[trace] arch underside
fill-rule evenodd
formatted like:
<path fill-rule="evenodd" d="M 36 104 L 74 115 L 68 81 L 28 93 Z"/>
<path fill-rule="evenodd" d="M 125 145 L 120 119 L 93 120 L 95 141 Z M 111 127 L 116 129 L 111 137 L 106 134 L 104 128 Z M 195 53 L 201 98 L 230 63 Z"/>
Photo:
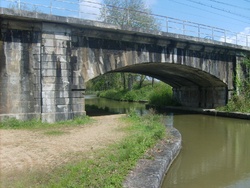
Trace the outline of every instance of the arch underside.
<path fill-rule="evenodd" d="M 128 72 L 141 74 L 153 77 L 158 79 L 170 85 L 175 88 L 183 87 L 187 86 L 188 87 L 225 87 L 228 85 L 221 80 L 213 75 L 210 74 L 199 69 L 184 65 L 167 63 L 140 63 L 142 64 L 137 64 L 119 68 L 111 72 Z"/>

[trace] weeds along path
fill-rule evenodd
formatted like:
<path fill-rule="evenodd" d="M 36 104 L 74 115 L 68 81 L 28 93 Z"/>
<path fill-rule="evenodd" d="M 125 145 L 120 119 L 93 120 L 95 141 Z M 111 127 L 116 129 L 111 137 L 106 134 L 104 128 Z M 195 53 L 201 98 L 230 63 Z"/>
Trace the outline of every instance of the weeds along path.
<path fill-rule="evenodd" d="M 93 117 L 96 121 L 93 123 L 87 125 L 72 127 L 55 128 L 58 132 L 58 128 L 62 134 L 58 135 L 49 135 L 45 133 L 49 129 L 37 130 L 0 130 L 0 164 L 1 176 L 9 174 L 21 173 L 26 170 L 30 171 L 38 169 L 50 168 L 51 169 L 63 163 L 77 159 L 81 154 L 90 154 L 97 149 L 102 148 L 110 144 L 118 141 L 124 137 L 126 133 L 119 131 L 119 127 L 126 126 L 118 119 L 123 115 L 110 115 L 108 116 L 103 116 Z"/>

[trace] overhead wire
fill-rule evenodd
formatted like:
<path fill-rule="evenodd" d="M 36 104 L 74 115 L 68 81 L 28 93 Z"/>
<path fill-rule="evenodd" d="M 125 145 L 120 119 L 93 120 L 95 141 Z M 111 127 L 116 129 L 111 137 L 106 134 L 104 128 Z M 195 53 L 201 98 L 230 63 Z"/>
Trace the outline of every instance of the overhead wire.
<path fill-rule="evenodd" d="M 221 14 L 210 11 L 206 9 L 202 9 L 191 5 L 189 4 L 183 3 L 183 1 L 181 2 L 179 2 L 175 0 L 171 0 L 171 2 L 174 2 L 178 4 L 182 4 L 182 5 L 186 6 L 200 10 L 202 10 L 202 11 L 211 13 L 215 15 L 218 15 L 223 17 L 230 18 L 232 20 L 233 20 L 244 23 L 245 24 L 250 24 L 250 20 L 249 22 L 239 19 L 236 19 L 238 18 L 228 16 Z"/>
<path fill-rule="evenodd" d="M 237 5 L 235 5 L 228 3 L 223 2 L 216 0 L 209 0 L 209 1 L 224 5 L 229 6 L 235 8 L 246 10 L 250 10 L 250 8 L 241 7 Z"/>
<path fill-rule="evenodd" d="M 210 5 L 208 5 L 199 1 L 191 0 L 186 0 L 191 2 L 197 4 L 211 8 L 221 11 L 225 12 L 229 14 L 231 14 L 235 16 L 241 17 L 247 19 L 249 19 L 250 21 L 250 17 L 243 15 L 238 13 L 232 12 L 231 11 L 220 8 Z"/>

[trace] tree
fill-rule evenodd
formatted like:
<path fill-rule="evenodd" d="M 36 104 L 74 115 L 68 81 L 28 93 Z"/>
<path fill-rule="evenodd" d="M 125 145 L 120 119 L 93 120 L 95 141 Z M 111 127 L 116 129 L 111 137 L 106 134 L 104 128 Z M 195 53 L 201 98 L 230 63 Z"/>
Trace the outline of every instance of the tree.
<path fill-rule="evenodd" d="M 115 73 L 107 73 L 109 74 L 105 74 L 91 80 L 87 82 L 87 85 L 88 91 L 100 91 L 112 89 L 120 89 L 121 87 L 121 76 L 119 74 Z"/>
<path fill-rule="evenodd" d="M 101 15 L 100 19 L 102 19 L 107 23 L 118 25 L 122 27 L 127 26 L 138 29 L 137 28 L 145 30 L 158 31 L 160 30 L 160 25 L 157 21 L 155 17 L 151 14 L 151 10 L 148 8 L 143 0 L 103 0 L 103 5 L 101 9 Z M 140 79 L 140 87 L 142 87 L 142 84 L 146 77 L 142 75 L 141 76 L 133 74 L 120 73 L 120 77 L 121 81 L 120 85 L 123 86 L 123 90 L 129 89 L 127 90 L 132 90 L 134 81 L 138 76 Z M 110 83 L 109 77 L 105 77 L 106 81 Z M 112 74 L 116 74 L 118 73 L 114 73 Z M 97 83 L 100 83 L 100 79 L 99 82 Z"/>
<path fill-rule="evenodd" d="M 160 24 L 157 21 L 155 17 L 151 14 L 151 10 L 148 8 L 143 0 L 103 0 L 104 5 L 101 9 L 101 18 L 105 20 L 108 23 L 117 25 L 122 26 L 128 26 L 130 27 L 143 29 L 150 30 L 157 30 L 157 32 L 160 28 Z"/>

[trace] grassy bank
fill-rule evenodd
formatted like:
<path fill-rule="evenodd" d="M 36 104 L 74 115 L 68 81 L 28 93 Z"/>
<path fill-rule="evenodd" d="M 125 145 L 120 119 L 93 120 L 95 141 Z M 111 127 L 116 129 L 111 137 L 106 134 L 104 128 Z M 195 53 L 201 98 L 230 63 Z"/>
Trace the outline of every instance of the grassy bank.
<path fill-rule="evenodd" d="M 250 92 L 246 95 L 242 95 L 238 96 L 236 95 L 231 98 L 233 99 L 230 99 L 227 105 L 222 107 L 217 108 L 217 110 L 221 111 L 232 112 L 237 112 L 250 113 Z"/>
<path fill-rule="evenodd" d="M 83 125 L 91 122 L 92 120 L 87 116 L 80 116 L 70 120 L 53 123 L 45 123 L 40 120 L 36 119 L 25 121 L 18 120 L 14 118 L 8 118 L 2 121 L 0 121 L 0 128 L 3 129 L 37 129 L 52 128 L 56 128 L 68 126 L 72 126 Z"/>
<path fill-rule="evenodd" d="M 135 102 L 142 101 L 147 101 L 151 104 L 158 106 L 177 105 L 179 104 L 173 99 L 172 94 L 172 88 L 168 85 L 162 82 L 159 82 L 154 84 L 154 86 L 150 85 L 147 85 L 140 88 L 136 87 L 131 90 L 132 91 L 126 90 L 117 90 L 113 89 L 100 92 L 99 95 L 100 97 L 121 101 L 131 101 Z"/>
<path fill-rule="evenodd" d="M 30 172 L 29 177 L 22 177 L 22 176 L 14 181 L 12 181 L 10 187 L 76 187 L 74 188 L 83 187 L 122 187 L 122 183 L 129 172 L 135 165 L 138 159 L 142 158 L 147 149 L 154 146 L 160 139 L 166 138 L 166 132 L 165 127 L 162 122 L 162 116 L 156 115 L 146 115 L 141 117 L 136 115 L 135 113 L 131 113 L 130 115 L 120 120 L 127 123 L 126 127 L 121 128 L 127 135 L 123 140 L 117 143 L 110 145 L 105 149 L 95 151 L 91 155 L 87 154 L 82 154 L 82 160 L 78 160 L 45 172 Z"/>

